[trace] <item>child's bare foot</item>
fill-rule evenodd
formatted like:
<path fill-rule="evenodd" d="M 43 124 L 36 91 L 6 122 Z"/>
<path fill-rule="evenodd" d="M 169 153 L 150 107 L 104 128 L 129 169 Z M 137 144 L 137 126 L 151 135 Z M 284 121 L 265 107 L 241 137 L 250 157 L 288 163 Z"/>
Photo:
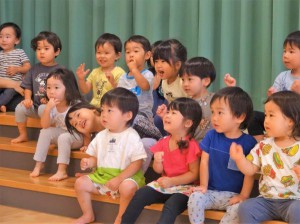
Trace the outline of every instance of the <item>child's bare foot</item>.
<path fill-rule="evenodd" d="M 19 143 L 28 141 L 27 135 L 25 136 L 21 135 L 16 138 L 11 140 L 11 143 Z"/>
<path fill-rule="evenodd" d="M 37 162 L 37 163 L 34 168 L 32 172 L 30 173 L 30 177 L 38 177 L 40 175 L 41 171 L 44 167 L 44 163 L 40 162 Z"/>
<path fill-rule="evenodd" d="M 73 222 L 75 224 L 83 224 L 90 223 L 94 221 L 94 216 L 92 216 L 84 215 L 80 217 Z"/>
<path fill-rule="evenodd" d="M 0 111 L 5 113 L 6 111 L 6 106 L 2 105 L 0 108 Z"/>
<path fill-rule="evenodd" d="M 67 172 L 66 174 L 65 172 L 63 173 L 59 171 L 57 171 L 57 173 L 51 176 L 48 180 L 51 181 L 58 181 L 68 178 Z"/>

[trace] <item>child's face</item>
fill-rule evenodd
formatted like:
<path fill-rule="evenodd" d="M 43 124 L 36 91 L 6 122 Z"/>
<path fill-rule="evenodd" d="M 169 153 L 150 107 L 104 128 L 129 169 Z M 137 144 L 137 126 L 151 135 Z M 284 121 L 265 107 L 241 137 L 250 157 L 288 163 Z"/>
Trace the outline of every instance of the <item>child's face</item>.
<path fill-rule="evenodd" d="M 131 118 L 132 113 L 129 112 L 123 113 L 122 112 L 117 106 L 113 105 L 112 106 L 103 104 L 101 107 L 101 122 L 103 126 L 104 127 L 112 132 L 117 133 L 119 133 L 123 131 L 127 128 L 127 123 Z"/>
<path fill-rule="evenodd" d="M 182 76 L 182 85 L 183 89 L 188 96 L 194 99 L 198 99 L 198 98 L 202 97 L 207 94 L 207 80 L 205 79 L 201 79 L 200 77 L 193 75 L 189 75 L 185 73 Z"/>
<path fill-rule="evenodd" d="M 236 138 L 234 137 L 236 134 L 238 130 L 239 132 L 239 128 L 241 121 L 237 117 L 233 115 L 231 110 L 227 101 L 226 101 L 222 98 L 218 99 L 216 99 L 211 105 L 211 122 L 214 129 L 219 133 L 224 133 L 225 136 L 231 138 Z"/>
<path fill-rule="evenodd" d="M 180 132 L 184 130 L 186 130 L 184 126 L 185 125 L 184 118 L 180 112 L 181 111 L 169 109 L 166 114 L 163 118 L 164 130 L 173 135 L 176 134 L 180 134 L 177 132 Z"/>
<path fill-rule="evenodd" d="M 115 61 L 119 59 L 121 54 L 120 53 L 116 53 L 113 46 L 108 42 L 107 42 L 102 45 L 99 45 L 97 48 L 95 56 L 98 64 L 103 68 L 105 69 L 109 69 L 114 68 L 115 64 Z"/>
<path fill-rule="evenodd" d="M 60 103 L 64 103 L 66 102 L 65 93 L 66 89 L 62 81 L 62 80 L 52 77 L 47 80 L 47 96 L 50 100 L 52 98 L 58 100 L 59 100 Z"/>
<path fill-rule="evenodd" d="M 55 57 L 59 55 L 60 51 L 60 49 L 58 49 L 55 53 L 54 49 L 53 45 L 52 45 L 46 40 L 42 40 L 37 42 L 36 56 L 38 60 L 42 65 L 47 66 L 52 66 L 56 64 L 55 61 Z"/>
<path fill-rule="evenodd" d="M 293 45 L 287 44 L 284 49 L 283 55 L 282 59 L 284 64 L 287 69 L 300 69 L 300 49 L 295 45 Z"/>
<path fill-rule="evenodd" d="M 176 79 L 178 75 L 178 68 L 177 70 L 176 66 L 170 64 L 166 61 L 161 59 L 157 59 L 155 62 L 155 67 L 156 75 L 158 75 L 161 79 L 166 80 L 172 79 Z"/>
<path fill-rule="evenodd" d="M 90 109 L 84 108 L 82 108 L 72 112 L 68 115 L 70 119 L 70 124 L 80 133 L 88 135 L 94 132 L 95 132 L 97 124 L 96 120 L 96 116 L 100 116 L 96 114 L 96 111 Z"/>
<path fill-rule="evenodd" d="M 149 59 L 151 55 L 151 53 L 150 51 L 146 52 L 145 51 L 142 45 L 142 44 L 136 42 L 130 41 L 129 43 L 128 41 L 125 47 L 125 58 L 127 65 L 130 63 L 136 63 L 136 67 L 140 70 L 144 69 L 145 61 Z"/>
<path fill-rule="evenodd" d="M 264 126 L 268 136 L 272 137 L 276 137 L 278 138 L 287 136 L 291 134 L 292 128 L 294 126 L 294 122 L 289 118 L 288 118 L 284 115 L 280 109 L 281 108 L 272 101 L 270 101 L 265 104 L 265 115 Z"/>
<path fill-rule="evenodd" d="M 4 52 L 8 52 L 14 49 L 16 44 L 19 44 L 20 41 L 16 36 L 15 30 L 11 27 L 6 27 L 2 29 L 0 33 L 0 46 L 3 50 Z"/>

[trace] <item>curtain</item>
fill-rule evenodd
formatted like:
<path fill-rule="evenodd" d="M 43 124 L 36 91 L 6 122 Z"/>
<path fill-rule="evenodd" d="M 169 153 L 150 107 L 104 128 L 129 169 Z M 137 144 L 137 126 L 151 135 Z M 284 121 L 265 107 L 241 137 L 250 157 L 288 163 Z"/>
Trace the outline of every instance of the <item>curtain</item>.
<path fill-rule="evenodd" d="M 210 88 L 212 92 L 224 87 L 223 79 L 224 73 L 229 73 L 237 79 L 239 85 L 251 95 L 256 110 L 262 110 L 267 90 L 272 84 L 276 76 L 285 69 L 281 59 L 284 39 L 289 33 L 300 29 L 300 0 L 294 0 L 145 0 L 0 0 L 0 23 L 11 21 L 17 23 L 22 28 L 22 40 L 19 46 L 28 54 L 32 64 L 36 63 L 35 55 L 30 46 L 30 40 L 41 31 L 48 30 L 57 33 L 61 39 L 63 45 L 61 54 L 57 57 L 57 62 L 74 71 L 80 63 L 86 62 L 87 68 L 93 68 L 97 66 L 95 59 L 94 44 L 99 35 L 105 32 L 113 33 L 119 36 L 124 43 L 132 34 L 140 34 L 148 38 L 151 43 L 161 39 L 175 38 L 182 42 L 188 49 L 188 57 L 201 56 L 208 58 L 214 63 L 217 71 L 217 78 Z M 126 65 L 123 58 L 117 63 L 126 70 Z"/>

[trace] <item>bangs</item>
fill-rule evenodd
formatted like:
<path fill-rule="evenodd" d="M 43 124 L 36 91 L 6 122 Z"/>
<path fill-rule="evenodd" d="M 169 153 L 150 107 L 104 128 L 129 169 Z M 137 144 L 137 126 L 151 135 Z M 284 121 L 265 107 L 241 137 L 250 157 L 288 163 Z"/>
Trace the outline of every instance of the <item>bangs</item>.
<path fill-rule="evenodd" d="M 154 52 L 153 57 L 154 61 L 157 60 L 163 60 L 169 63 L 170 64 L 172 63 L 172 59 L 171 59 L 170 55 L 172 55 L 172 50 L 170 46 L 164 46 L 160 45 L 156 47 Z"/>

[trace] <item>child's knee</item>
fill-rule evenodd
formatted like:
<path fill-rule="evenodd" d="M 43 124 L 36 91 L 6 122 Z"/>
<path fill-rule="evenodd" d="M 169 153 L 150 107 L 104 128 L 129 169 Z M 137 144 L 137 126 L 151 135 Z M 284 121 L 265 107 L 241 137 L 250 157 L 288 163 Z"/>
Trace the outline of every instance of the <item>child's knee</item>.
<path fill-rule="evenodd" d="M 135 182 L 134 184 L 134 182 L 130 180 L 125 180 L 127 181 L 123 181 L 120 185 L 119 188 L 119 192 L 121 197 L 130 198 L 132 198 L 135 193 L 136 192 L 138 188 L 136 184 Z"/>
<path fill-rule="evenodd" d="M 82 176 L 77 179 L 76 180 L 74 185 L 75 191 L 84 191 L 87 187 L 88 183 L 89 184 L 87 180 L 90 179 L 86 176 Z"/>

